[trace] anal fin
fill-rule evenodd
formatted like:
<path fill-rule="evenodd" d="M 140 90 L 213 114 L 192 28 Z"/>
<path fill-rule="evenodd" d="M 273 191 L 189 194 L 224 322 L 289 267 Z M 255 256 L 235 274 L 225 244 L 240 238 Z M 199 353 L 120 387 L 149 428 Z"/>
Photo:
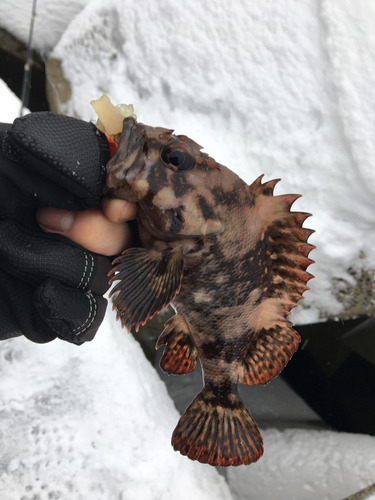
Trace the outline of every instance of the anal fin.
<path fill-rule="evenodd" d="M 177 313 L 174 317 L 167 321 L 164 330 L 157 341 L 156 350 L 163 344 L 167 344 L 160 362 L 160 365 L 163 371 L 170 374 L 185 374 L 194 371 L 197 362 L 198 352 L 190 333 L 189 327 L 181 314 Z"/>
<path fill-rule="evenodd" d="M 266 384 L 279 374 L 297 349 L 300 341 L 300 336 L 286 321 L 284 326 L 276 325 L 270 330 L 261 330 L 256 339 L 250 346 L 239 372 L 239 377 L 238 382 L 247 385 L 253 385 Z"/>
<path fill-rule="evenodd" d="M 115 267 L 109 272 L 110 284 L 117 280 L 121 280 L 110 293 L 110 297 L 119 292 L 114 301 L 113 308 L 117 308 L 117 319 L 121 316 L 122 326 L 127 326 L 129 330 L 135 325 L 137 331 L 145 322 L 168 305 L 174 298 L 180 290 L 183 267 L 183 256 L 181 246 L 172 250 L 163 252 L 141 248 L 130 248 L 112 262 Z"/>

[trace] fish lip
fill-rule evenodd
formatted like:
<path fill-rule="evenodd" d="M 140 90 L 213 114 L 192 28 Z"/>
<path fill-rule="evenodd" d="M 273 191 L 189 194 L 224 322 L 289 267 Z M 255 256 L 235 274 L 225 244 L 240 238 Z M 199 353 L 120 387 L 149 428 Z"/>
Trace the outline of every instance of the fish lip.
<path fill-rule="evenodd" d="M 129 117 L 124 119 L 123 129 L 116 153 L 113 156 L 106 165 L 107 173 L 107 187 L 109 188 L 113 187 L 121 180 L 125 180 L 130 183 L 131 183 L 142 168 L 142 162 L 137 161 L 146 141 L 146 131 L 131 117 Z"/>
<path fill-rule="evenodd" d="M 132 149 L 131 153 L 128 155 L 127 160 L 124 164 L 125 170 L 124 177 L 129 184 L 132 184 L 144 165 L 143 161 L 137 161 L 139 158 L 144 146 L 145 138 L 143 137 L 142 139 L 133 145 L 130 149 Z"/>
<path fill-rule="evenodd" d="M 118 170 L 118 166 L 121 160 L 125 159 L 127 155 L 121 155 L 121 151 L 128 151 L 129 142 L 130 142 L 131 133 L 133 129 L 136 124 L 135 120 L 132 118 L 125 118 L 123 124 L 123 128 L 116 152 L 115 153 L 106 164 L 107 171 L 111 171 L 112 174 L 115 175 L 117 170 Z"/>

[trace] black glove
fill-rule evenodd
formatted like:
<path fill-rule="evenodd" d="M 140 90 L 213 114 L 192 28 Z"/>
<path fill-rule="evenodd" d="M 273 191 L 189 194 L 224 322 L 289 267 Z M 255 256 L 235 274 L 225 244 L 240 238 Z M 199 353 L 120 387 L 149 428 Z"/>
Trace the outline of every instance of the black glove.
<path fill-rule="evenodd" d="M 0 203 L 0 340 L 22 335 L 33 341 L 40 343 L 48 342 L 58 337 L 78 345 L 93 338 L 104 316 L 107 302 L 102 296 L 108 288 L 107 274 L 111 267 L 111 259 L 89 252 L 61 235 L 42 232 L 36 221 L 35 215 L 38 208 L 48 206 L 72 210 L 83 210 L 89 208 L 99 207 L 105 184 L 105 166 L 111 156 L 107 139 L 93 124 L 48 112 L 30 114 L 15 120 L 14 124 L 0 124 Z"/>

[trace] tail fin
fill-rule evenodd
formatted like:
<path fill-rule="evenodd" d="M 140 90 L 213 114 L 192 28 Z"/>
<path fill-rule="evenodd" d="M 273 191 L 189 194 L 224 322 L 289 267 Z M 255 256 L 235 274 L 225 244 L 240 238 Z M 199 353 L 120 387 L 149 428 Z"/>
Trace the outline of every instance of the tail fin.
<path fill-rule="evenodd" d="M 194 460 L 216 466 L 230 466 L 247 465 L 258 460 L 263 453 L 263 441 L 257 426 L 251 415 L 237 396 L 225 406 L 219 405 L 216 398 L 208 395 L 208 391 L 204 388 L 188 407 L 180 419 L 172 437 L 172 443 L 174 450 Z"/>

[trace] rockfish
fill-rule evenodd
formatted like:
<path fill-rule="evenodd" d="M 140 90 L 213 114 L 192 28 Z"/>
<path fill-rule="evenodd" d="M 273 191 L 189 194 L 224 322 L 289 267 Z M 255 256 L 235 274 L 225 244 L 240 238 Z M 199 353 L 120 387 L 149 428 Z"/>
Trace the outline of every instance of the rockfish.
<path fill-rule="evenodd" d="M 167 322 L 156 347 L 166 344 L 160 367 L 169 374 L 184 374 L 194 370 L 199 356 L 204 376 L 204 387 L 181 417 L 172 437 L 173 448 L 194 460 L 213 465 L 234 466 L 255 462 L 263 454 L 263 441 L 257 426 L 238 395 L 238 383 L 249 385 L 265 384 L 279 374 L 297 348 L 301 339 L 287 317 L 308 288 L 306 284 L 312 276 L 305 271 L 312 262 L 307 256 L 314 247 L 306 241 L 313 231 L 302 227 L 303 223 L 311 214 L 290 211 L 291 206 L 300 195 L 273 195 L 273 190 L 279 179 L 262 183 L 262 175 L 249 186 L 234 173 L 201 151 L 202 147 L 184 135 L 174 135 L 172 130 L 140 124 L 132 116 L 124 119 L 117 151 L 107 165 L 107 187 L 109 196 L 139 203 L 137 220 L 142 247 L 128 249 L 114 261 L 110 282 L 121 280 L 113 289 L 114 303 L 123 326 L 138 328 L 170 303 L 177 314 Z"/>

